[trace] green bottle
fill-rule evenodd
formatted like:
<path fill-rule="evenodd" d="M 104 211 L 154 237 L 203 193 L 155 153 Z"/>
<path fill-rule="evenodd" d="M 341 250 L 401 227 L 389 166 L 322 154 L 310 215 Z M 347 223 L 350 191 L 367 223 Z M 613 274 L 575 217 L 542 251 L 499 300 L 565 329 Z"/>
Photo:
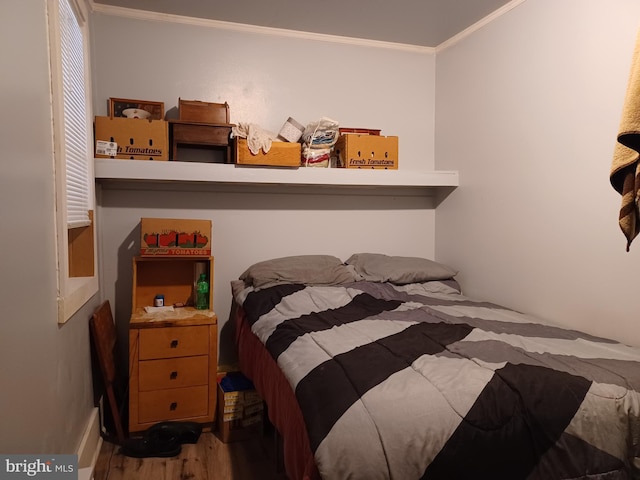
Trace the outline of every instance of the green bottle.
<path fill-rule="evenodd" d="M 208 304 L 209 296 L 209 285 L 207 281 L 205 273 L 201 273 L 196 285 L 196 303 L 195 307 L 199 310 L 204 310 L 209 308 Z"/>

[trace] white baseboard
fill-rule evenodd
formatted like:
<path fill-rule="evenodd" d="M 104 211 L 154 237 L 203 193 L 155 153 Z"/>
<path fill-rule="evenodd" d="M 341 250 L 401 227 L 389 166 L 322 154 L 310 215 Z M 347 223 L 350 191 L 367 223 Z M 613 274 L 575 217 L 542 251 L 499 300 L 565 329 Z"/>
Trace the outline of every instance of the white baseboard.
<path fill-rule="evenodd" d="M 92 480 L 95 467 L 100 451 L 103 442 L 100 433 L 100 423 L 99 410 L 96 406 L 92 411 L 90 415 L 81 441 L 77 451 L 78 459 L 78 480 Z"/>

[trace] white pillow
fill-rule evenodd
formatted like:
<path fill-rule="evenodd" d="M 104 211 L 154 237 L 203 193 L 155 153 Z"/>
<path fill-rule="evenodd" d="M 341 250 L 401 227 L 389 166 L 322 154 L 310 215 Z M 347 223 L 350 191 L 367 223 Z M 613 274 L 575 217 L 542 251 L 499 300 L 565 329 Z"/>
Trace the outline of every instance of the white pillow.
<path fill-rule="evenodd" d="M 361 276 L 363 280 L 378 282 L 388 282 L 400 285 L 404 284 L 424 282 L 434 280 L 441 280 L 453 278 L 458 272 L 452 268 L 429 259 L 416 257 L 390 256 L 384 254 L 370 253 L 359 253 L 351 256 L 345 263 L 354 267 L 357 274 Z"/>
<path fill-rule="evenodd" d="M 276 284 L 289 283 L 295 283 L 311 285 L 333 285 L 357 281 L 357 276 L 353 268 L 344 264 L 339 258 L 328 255 L 298 255 L 272 259 L 256 263 L 247 269 L 239 278 L 247 284 L 252 285 L 256 288 L 262 288 Z"/>

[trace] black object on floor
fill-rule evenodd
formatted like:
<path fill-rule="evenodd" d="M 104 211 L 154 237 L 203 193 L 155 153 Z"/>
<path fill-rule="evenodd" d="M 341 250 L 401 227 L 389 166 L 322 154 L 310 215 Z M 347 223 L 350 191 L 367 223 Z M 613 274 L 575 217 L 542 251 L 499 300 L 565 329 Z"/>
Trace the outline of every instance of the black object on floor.
<path fill-rule="evenodd" d="M 154 457 L 170 457 L 179 455 L 181 451 L 181 445 L 185 443 L 197 443 L 202 431 L 202 425 L 195 422 L 165 421 L 151 426 L 139 437 L 133 437 L 125 439 L 123 443 L 120 451 L 123 455 L 137 458 Z"/>
<path fill-rule="evenodd" d="M 158 423 L 148 428 L 145 434 L 147 436 L 151 435 L 158 436 L 161 438 L 176 438 L 180 444 L 189 443 L 197 443 L 202 430 L 202 425 L 195 422 L 166 421 Z"/>
<path fill-rule="evenodd" d="M 142 437 L 133 437 L 125 439 L 119 452 L 126 456 L 139 458 L 154 457 L 171 457 L 179 455 L 181 451 L 181 444 L 175 436 L 153 434 L 149 435 L 146 434 Z"/>

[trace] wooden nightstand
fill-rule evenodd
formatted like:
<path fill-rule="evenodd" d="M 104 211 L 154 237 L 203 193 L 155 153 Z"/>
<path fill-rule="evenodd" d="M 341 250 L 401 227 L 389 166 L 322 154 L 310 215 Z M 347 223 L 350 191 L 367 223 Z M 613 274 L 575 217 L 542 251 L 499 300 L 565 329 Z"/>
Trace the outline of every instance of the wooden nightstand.
<path fill-rule="evenodd" d="M 202 271 L 209 276 L 210 290 L 210 306 L 213 298 L 213 258 L 170 258 L 136 257 L 134 261 L 133 306 L 129 332 L 129 432 L 141 431 L 160 421 L 177 420 L 214 423 L 217 399 L 216 385 L 217 365 L 217 317 L 213 310 L 197 310 L 190 306 L 175 308 L 173 312 L 147 313 L 143 307 L 152 305 L 155 294 L 164 294 L 166 306 L 176 303 L 188 303 L 193 294 L 193 283 Z"/>

